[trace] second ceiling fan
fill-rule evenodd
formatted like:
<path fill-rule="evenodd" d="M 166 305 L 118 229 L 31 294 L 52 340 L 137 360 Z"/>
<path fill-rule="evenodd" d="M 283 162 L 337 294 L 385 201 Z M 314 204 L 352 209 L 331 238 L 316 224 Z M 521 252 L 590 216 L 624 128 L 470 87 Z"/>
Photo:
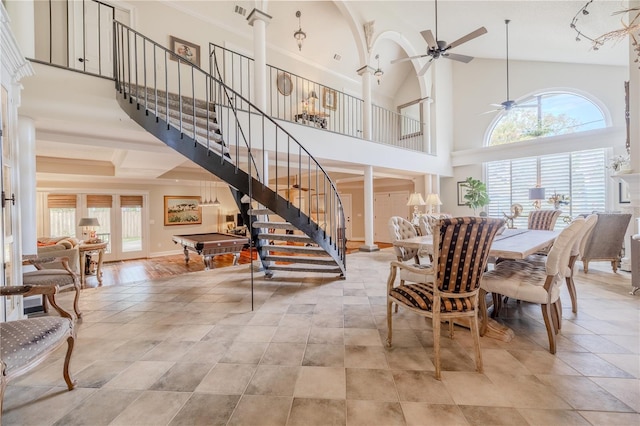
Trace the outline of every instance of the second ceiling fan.
<path fill-rule="evenodd" d="M 392 60 L 391 64 L 402 62 L 425 57 L 431 57 L 425 66 L 418 72 L 418 76 L 424 75 L 434 60 L 442 57 L 466 63 L 471 61 L 474 57 L 448 52 L 453 48 L 487 33 L 486 27 L 481 27 L 470 33 L 458 39 L 451 43 L 442 40 L 438 40 L 438 27 L 437 4 L 437 0 L 435 2 L 435 38 L 432 30 L 425 30 L 420 33 L 427 43 L 428 49 L 426 54 L 419 55 Z"/>

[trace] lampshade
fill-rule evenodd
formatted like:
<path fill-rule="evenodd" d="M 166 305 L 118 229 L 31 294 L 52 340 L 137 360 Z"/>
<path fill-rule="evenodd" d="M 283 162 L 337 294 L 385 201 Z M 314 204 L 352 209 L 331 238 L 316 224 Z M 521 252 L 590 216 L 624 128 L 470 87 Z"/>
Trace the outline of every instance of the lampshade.
<path fill-rule="evenodd" d="M 429 213 L 433 213 L 433 206 L 437 206 L 442 205 L 442 203 L 440 199 L 438 194 L 434 193 L 429 193 L 431 194 L 427 194 L 425 204 L 429 206 Z"/>
<path fill-rule="evenodd" d="M 544 200 L 545 198 L 545 188 L 541 188 L 538 187 L 534 188 L 530 188 L 529 191 L 529 200 Z"/>
<path fill-rule="evenodd" d="M 407 201 L 407 206 L 421 206 L 426 205 L 425 201 L 420 193 L 412 193 L 409 198 L 408 203 Z"/>
<path fill-rule="evenodd" d="M 316 92 L 313 90 L 309 92 L 308 100 L 317 100 L 318 98 Z"/>
<path fill-rule="evenodd" d="M 80 227 L 98 227 L 100 226 L 99 222 L 97 218 L 81 218 L 81 219 L 78 225 Z"/>

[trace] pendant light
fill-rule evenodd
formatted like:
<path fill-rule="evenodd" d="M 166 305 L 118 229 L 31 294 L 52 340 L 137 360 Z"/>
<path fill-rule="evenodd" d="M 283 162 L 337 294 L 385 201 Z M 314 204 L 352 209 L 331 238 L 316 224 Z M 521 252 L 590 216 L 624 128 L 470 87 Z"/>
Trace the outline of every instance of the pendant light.
<path fill-rule="evenodd" d="M 298 30 L 294 32 L 294 37 L 296 41 L 296 42 L 300 52 L 302 47 L 303 42 L 306 38 L 306 34 L 301 28 L 301 13 L 300 11 L 296 11 L 296 15 L 294 15 L 298 18 L 299 22 L 299 28 Z"/>
<path fill-rule="evenodd" d="M 216 188 L 215 194 L 216 192 L 215 200 L 210 204 L 214 207 L 218 207 L 222 204 L 219 201 L 217 197 L 217 184 L 216 186 L 214 182 L 214 185 Z"/>

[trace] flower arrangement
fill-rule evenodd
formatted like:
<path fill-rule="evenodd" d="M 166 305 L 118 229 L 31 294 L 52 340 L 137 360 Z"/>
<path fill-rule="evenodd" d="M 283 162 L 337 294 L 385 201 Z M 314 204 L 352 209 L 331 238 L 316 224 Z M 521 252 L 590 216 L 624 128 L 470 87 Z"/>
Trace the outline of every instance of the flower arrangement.
<path fill-rule="evenodd" d="M 557 209 L 562 205 L 567 205 L 569 204 L 571 200 L 570 196 L 562 194 L 559 194 L 554 192 L 554 194 L 550 197 L 547 200 L 549 204 L 553 204 L 555 209 Z"/>
<path fill-rule="evenodd" d="M 613 157 L 610 161 L 608 167 L 609 168 L 615 172 L 619 172 L 623 170 L 628 167 L 630 162 L 630 158 L 628 154 L 624 155 L 618 155 Z"/>

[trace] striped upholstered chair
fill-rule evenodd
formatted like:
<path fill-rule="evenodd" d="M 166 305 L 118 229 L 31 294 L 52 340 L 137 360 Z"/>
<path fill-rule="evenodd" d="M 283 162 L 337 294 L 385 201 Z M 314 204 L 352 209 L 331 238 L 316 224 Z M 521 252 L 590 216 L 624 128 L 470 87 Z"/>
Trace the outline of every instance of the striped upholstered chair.
<path fill-rule="evenodd" d="M 432 319 L 434 338 L 435 377 L 440 381 L 441 375 L 440 350 L 440 333 L 441 321 L 449 321 L 450 338 L 453 338 L 453 319 L 467 320 L 474 340 L 477 371 L 482 372 L 482 361 L 479 340 L 478 315 L 478 294 L 481 281 L 487 262 L 490 246 L 496 233 L 504 224 L 504 220 L 479 217 L 458 217 L 439 220 L 432 229 L 434 260 L 431 267 L 421 269 L 396 261 L 392 261 L 387 286 L 387 310 L 388 332 L 387 345 L 392 346 L 392 307 L 394 303 L 410 311 Z M 395 285 L 398 270 L 402 271 L 409 270 L 415 275 L 422 275 L 422 279 L 415 283 Z"/>
<path fill-rule="evenodd" d="M 558 218 L 562 212 L 561 210 L 534 210 L 530 212 L 528 222 L 528 229 L 537 230 L 553 230 L 555 226 L 556 222 Z"/>

